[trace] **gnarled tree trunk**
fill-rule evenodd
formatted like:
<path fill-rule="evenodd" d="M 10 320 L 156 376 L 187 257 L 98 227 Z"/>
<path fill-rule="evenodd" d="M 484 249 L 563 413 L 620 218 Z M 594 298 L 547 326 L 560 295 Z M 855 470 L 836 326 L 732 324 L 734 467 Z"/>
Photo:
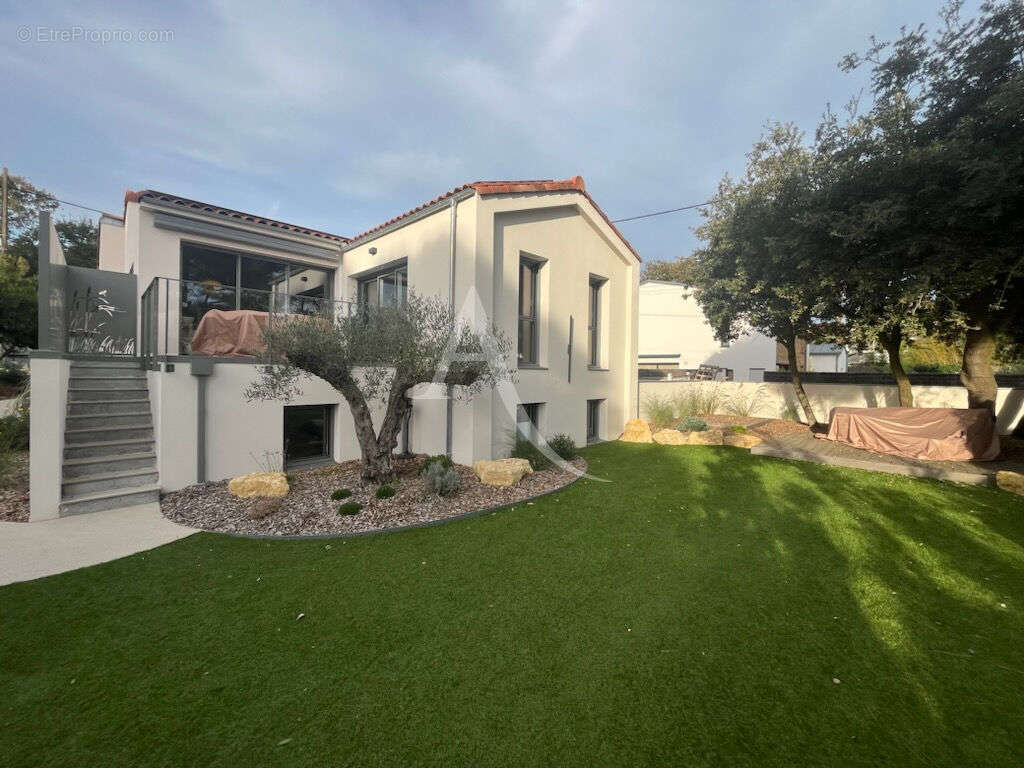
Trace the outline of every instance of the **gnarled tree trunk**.
<path fill-rule="evenodd" d="M 902 363 L 900 353 L 902 339 L 903 335 L 901 329 L 893 329 L 888 331 L 879 333 L 878 338 L 888 356 L 890 369 L 898 387 L 898 399 L 900 407 L 913 408 L 913 396 L 911 383 Z"/>
<path fill-rule="evenodd" d="M 798 365 L 796 346 L 796 338 L 793 334 L 784 340 L 791 380 L 797 398 L 803 410 L 809 425 L 813 427 L 819 425 L 803 386 Z"/>
<path fill-rule="evenodd" d="M 994 418 L 997 392 L 997 386 L 995 377 L 994 358 L 996 346 L 996 333 L 987 321 L 971 318 L 971 326 L 965 335 L 962 369 L 960 376 L 962 383 L 968 392 L 968 408 L 985 408 L 991 411 Z"/>
<path fill-rule="evenodd" d="M 392 454 L 397 445 L 397 438 L 404 422 L 406 413 L 411 406 L 411 400 L 405 395 L 410 385 L 403 381 L 393 382 L 389 393 L 385 417 L 378 432 L 374 428 L 370 408 L 356 382 L 350 378 L 342 381 L 330 383 L 343 394 L 351 410 L 362 459 L 362 478 L 376 483 L 384 483 L 393 479 Z"/>

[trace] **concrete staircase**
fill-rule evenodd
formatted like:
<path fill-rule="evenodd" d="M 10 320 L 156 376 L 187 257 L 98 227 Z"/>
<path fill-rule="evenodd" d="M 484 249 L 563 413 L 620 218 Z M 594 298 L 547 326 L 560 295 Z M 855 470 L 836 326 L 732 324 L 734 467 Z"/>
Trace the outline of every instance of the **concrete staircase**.
<path fill-rule="evenodd" d="M 75 361 L 70 366 L 63 460 L 61 516 L 65 516 L 130 506 L 159 500 L 159 487 L 151 409 L 146 374 L 141 364 L 133 361 L 112 359 L 97 361 Z"/>

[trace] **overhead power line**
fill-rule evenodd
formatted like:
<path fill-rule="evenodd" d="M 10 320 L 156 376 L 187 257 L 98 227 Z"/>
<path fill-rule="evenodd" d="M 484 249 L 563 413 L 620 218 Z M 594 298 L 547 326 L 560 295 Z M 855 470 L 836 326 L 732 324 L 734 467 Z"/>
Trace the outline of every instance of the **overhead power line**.
<path fill-rule="evenodd" d="M 688 205 L 680 207 L 649 213 L 634 216 L 613 220 L 613 223 L 619 223 L 648 218 L 688 210 L 694 209 L 711 204 L 716 200 L 711 200 L 700 203 Z"/>
<path fill-rule="evenodd" d="M 71 202 L 54 198 L 57 202 L 66 205 L 90 211 L 101 214 L 107 213 L 105 211 Z"/>

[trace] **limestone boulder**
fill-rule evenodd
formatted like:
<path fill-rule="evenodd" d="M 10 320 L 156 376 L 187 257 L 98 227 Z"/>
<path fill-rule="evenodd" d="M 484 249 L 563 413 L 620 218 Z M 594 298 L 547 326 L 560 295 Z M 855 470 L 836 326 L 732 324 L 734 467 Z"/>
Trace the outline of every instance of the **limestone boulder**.
<path fill-rule="evenodd" d="M 688 445 L 723 445 L 724 441 L 723 433 L 721 430 L 713 429 L 704 431 L 693 431 L 688 433 Z"/>
<path fill-rule="evenodd" d="M 289 492 L 289 486 L 285 474 L 281 472 L 257 472 L 234 478 L 229 481 L 228 490 L 232 495 L 242 498 L 269 497 L 283 497 Z"/>
<path fill-rule="evenodd" d="M 634 419 L 627 422 L 623 432 L 619 439 L 621 441 L 639 443 L 653 443 L 653 436 L 650 427 L 647 422 L 641 419 Z"/>
<path fill-rule="evenodd" d="M 737 433 L 725 432 L 723 435 L 723 441 L 725 445 L 747 449 L 749 449 L 763 442 L 763 439 L 751 433 Z"/>
<path fill-rule="evenodd" d="M 666 445 L 684 445 L 688 443 L 687 434 L 674 429 L 663 429 L 653 433 L 653 442 Z"/>
<path fill-rule="evenodd" d="M 996 476 L 997 486 L 1001 489 L 1024 496 L 1024 473 L 1009 471 L 997 471 Z"/>
<path fill-rule="evenodd" d="M 517 458 L 507 458 L 496 460 L 479 460 L 473 463 L 473 471 L 483 484 L 495 486 L 512 486 L 517 484 L 524 476 L 533 472 L 531 465 L 527 459 Z"/>

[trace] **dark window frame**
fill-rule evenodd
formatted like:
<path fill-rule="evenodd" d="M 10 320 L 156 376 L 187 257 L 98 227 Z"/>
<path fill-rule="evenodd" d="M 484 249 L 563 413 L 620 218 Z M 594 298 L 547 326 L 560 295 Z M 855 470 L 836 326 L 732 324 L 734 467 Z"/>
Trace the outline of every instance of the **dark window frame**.
<path fill-rule="evenodd" d="M 375 285 L 377 294 L 374 306 L 383 306 L 384 279 L 391 276 L 396 276 L 395 286 L 396 304 L 403 307 L 407 302 L 408 296 L 408 264 L 406 260 L 399 263 L 393 263 L 383 268 L 355 276 L 356 284 L 356 298 L 358 304 L 363 305 L 368 303 L 369 288 L 371 284 Z M 403 278 L 400 284 L 397 278 L 400 274 Z"/>
<path fill-rule="evenodd" d="M 601 369 L 602 342 L 601 333 L 601 309 L 602 291 L 607 282 L 607 278 L 591 274 L 588 278 L 588 367 L 592 369 Z"/>
<path fill-rule="evenodd" d="M 518 343 L 517 348 L 517 360 L 520 367 L 540 367 L 539 342 L 539 306 L 538 295 L 540 271 L 544 261 L 521 254 L 518 269 L 517 313 L 518 317 L 517 330 Z M 530 301 L 529 314 L 523 315 L 523 304 L 524 268 L 528 274 L 530 282 Z M 529 357 L 525 356 L 523 350 L 523 327 L 524 323 L 528 324 L 530 330 Z"/>
<path fill-rule="evenodd" d="M 294 405 L 284 406 L 282 410 L 282 449 L 283 463 L 285 467 L 306 466 L 333 462 L 333 431 L 335 416 L 335 404 L 310 404 L 308 405 Z M 325 417 L 324 422 L 323 450 L 320 455 L 295 459 L 288 457 L 288 414 L 290 409 L 309 409 L 316 408 L 323 409 Z"/>
<path fill-rule="evenodd" d="M 587 409 L 586 416 L 586 439 L 588 443 L 594 442 L 600 440 L 600 409 L 604 399 L 587 399 L 586 404 Z"/>

